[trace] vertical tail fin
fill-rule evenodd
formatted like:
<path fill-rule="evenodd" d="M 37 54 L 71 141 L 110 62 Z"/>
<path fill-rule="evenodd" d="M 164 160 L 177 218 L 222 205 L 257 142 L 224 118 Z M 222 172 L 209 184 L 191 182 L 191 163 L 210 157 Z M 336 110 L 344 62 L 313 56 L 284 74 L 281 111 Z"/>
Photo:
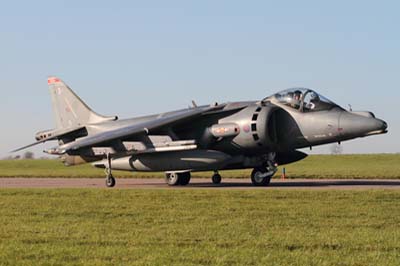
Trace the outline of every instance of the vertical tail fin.
<path fill-rule="evenodd" d="M 82 126 L 86 124 L 90 124 L 113 120 L 117 120 L 117 117 L 108 117 L 97 114 L 76 95 L 62 80 L 56 77 L 48 77 L 48 83 L 49 87 L 52 101 L 52 105 L 55 117 L 56 127 L 58 129 L 62 129 Z"/>

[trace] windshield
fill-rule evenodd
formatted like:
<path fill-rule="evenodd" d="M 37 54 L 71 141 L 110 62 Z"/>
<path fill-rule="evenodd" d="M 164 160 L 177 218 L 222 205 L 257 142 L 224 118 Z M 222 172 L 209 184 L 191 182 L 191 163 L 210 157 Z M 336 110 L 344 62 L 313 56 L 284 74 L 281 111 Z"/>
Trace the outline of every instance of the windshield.
<path fill-rule="evenodd" d="M 274 98 L 280 103 L 288 106 L 298 110 L 302 112 L 311 112 L 329 110 L 335 107 L 339 107 L 336 104 L 312 90 L 304 88 L 295 88 L 280 92 L 266 99 Z"/>

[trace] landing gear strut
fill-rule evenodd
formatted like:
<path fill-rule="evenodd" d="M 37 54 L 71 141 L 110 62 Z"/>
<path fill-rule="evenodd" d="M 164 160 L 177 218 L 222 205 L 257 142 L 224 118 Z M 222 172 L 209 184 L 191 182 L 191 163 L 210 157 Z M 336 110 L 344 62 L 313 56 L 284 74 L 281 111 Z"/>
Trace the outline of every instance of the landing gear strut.
<path fill-rule="evenodd" d="M 221 175 L 217 172 L 219 171 L 214 171 L 214 173 L 212 177 L 212 183 L 215 184 L 220 184 L 222 179 Z"/>
<path fill-rule="evenodd" d="M 116 181 L 112 174 L 111 159 L 110 153 L 106 155 L 107 159 L 107 163 L 105 171 L 106 173 L 106 178 L 105 182 L 107 187 L 114 187 L 116 183 Z"/>
<path fill-rule="evenodd" d="M 170 186 L 179 186 L 177 185 L 185 186 L 189 184 L 191 177 L 191 173 L 189 172 L 175 173 L 177 172 L 172 172 L 170 173 L 166 173 L 166 178 L 165 176 L 166 183 Z"/>

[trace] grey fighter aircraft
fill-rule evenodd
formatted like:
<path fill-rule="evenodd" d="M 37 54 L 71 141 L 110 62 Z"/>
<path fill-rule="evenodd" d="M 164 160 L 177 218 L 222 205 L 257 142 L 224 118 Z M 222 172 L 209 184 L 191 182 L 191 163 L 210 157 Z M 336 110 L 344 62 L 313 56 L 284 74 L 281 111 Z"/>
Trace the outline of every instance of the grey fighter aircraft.
<path fill-rule="evenodd" d="M 106 186 L 113 187 L 116 183 L 111 169 L 130 171 L 162 171 L 166 173 L 166 181 L 169 186 L 186 185 L 190 182 L 191 172 L 200 171 L 215 171 L 211 181 L 216 184 L 221 182 L 220 170 L 253 168 L 251 175 L 251 182 L 258 187 L 268 185 L 272 176 L 276 173 L 278 165 L 284 165 L 304 159 L 307 155 L 298 149 L 374 135 L 387 133 L 387 124 L 370 112 L 356 112 L 348 111 L 310 89 L 298 88 L 282 91 L 259 101 L 236 102 L 203 106 L 197 106 L 193 101 L 193 107 L 181 110 L 147 116 L 121 120 L 116 116 L 102 116 L 93 111 L 62 81 L 56 77 L 50 77 L 48 81 L 56 124 L 55 129 L 43 131 L 36 134 L 36 142 L 17 150 L 21 150 L 34 145 L 54 140 L 58 140 L 58 145 L 45 153 L 60 156 L 66 166 L 91 163 L 95 166 L 106 170 Z"/>

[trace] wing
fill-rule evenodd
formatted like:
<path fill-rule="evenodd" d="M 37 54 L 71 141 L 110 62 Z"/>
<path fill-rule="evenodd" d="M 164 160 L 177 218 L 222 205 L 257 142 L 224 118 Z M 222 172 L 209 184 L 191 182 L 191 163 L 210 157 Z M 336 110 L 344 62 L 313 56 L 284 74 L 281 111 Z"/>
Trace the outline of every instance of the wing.
<path fill-rule="evenodd" d="M 82 148 L 90 147 L 113 141 L 119 140 L 137 135 L 143 134 L 147 134 L 152 131 L 158 129 L 162 127 L 169 126 L 175 123 L 199 116 L 206 112 L 217 110 L 223 108 L 223 106 L 219 105 L 218 106 L 208 107 L 201 107 L 185 110 L 179 113 L 167 114 L 159 117 L 153 120 L 140 123 L 96 134 L 76 140 L 76 141 L 60 146 L 57 148 L 53 149 L 53 153 L 58 154 L 63 154 L 71 151 L 75 151 Z"/>

